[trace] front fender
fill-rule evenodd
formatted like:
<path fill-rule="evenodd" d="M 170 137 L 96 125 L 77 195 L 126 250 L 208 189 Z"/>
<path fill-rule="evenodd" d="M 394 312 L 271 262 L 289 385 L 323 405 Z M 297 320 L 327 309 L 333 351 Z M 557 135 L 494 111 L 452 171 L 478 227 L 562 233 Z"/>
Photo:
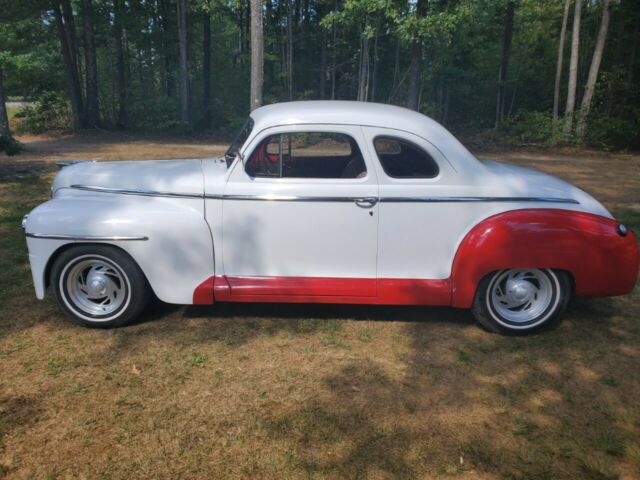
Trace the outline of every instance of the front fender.
<path fill-rule="evenodd" d="M 575 294 L 579 296 L 611 296 L 629 293 L 634 287 L 638 278 L 639 257 L 636 237 L 631 231 L 624 237 L 616 232 L 618 221 L 588 213 L 555 209 L 524 209 L 500 213 L 482 221 L 469 232 L 460 245 L 454 259 L 452 270 L 452 306 L 466 308 L 471 306 L 478 283 L 487 274 L 496 270 L 512 268 L 544 268 L 564 270 L 572 274 L 575 285 Z"/>
<path fill-rule="evenodd" d="M 173 198 L 80 192 L 63 189 L 57 193 L 55 198 L 39 206 L 30 213 L 25 226 L 33 279 L 38 298 L 43 298 L 46 281 L 45 275 L 52 256 L 60 249 L 70 244 L 91 243 L 96 237 L 101 244 L 111 244 L 127 252 L 139 265 L 157 297 L 168 303 L 193 304 L 193 292 L 203 280 L 215 274 L 211 232 L 204 218 L 204 200 L 197 198 Z M 33 235 L 58 236 L 65 238 L 44 238 L 29 236 Z"/>

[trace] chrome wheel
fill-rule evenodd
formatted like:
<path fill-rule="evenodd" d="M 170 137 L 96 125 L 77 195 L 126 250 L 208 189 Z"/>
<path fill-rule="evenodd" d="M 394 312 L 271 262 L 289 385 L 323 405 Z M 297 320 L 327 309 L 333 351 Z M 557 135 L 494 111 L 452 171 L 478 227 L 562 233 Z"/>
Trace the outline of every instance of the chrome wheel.
<path fill-rule="evenodd" d="M 556 276 L 550 271 L 538 269 L 513 269 L 502 271 L 495 275 L 489 286 L 487 300 L 489 311 L 495 320 L 512 328 L 529 328 L 545 321 L 547 317 L 553 313 L 558 301 L 558 293 L 559 286 Z"/>
<path fill-rule="evenodd" d="M 92 320 L 107 321 L 117 315 L 119 311 L 126 307 L 129 302 L 131 290 L 127 276 L 119 266 L 106 257 L 95 255 L 87 255 L 76 258 L 65 266 L 60 277 L 60 289 L 63 293 L 63 301 L 80 317 Z"/>

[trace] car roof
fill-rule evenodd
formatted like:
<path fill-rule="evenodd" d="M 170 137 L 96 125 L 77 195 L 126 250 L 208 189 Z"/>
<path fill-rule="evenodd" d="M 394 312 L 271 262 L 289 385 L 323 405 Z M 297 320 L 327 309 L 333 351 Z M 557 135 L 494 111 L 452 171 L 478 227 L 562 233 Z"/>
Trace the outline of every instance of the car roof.
<path fill-rule="evenodd" d="M 396 129 L 405 131 L 421 137 L 433 144 L 437 149 L 441 151 L 448 161 L 453 163 L 468 162 L 475 166 L 480 162 L 444 127 L 432 119 L 415 111 L 397 106 L 370 102 L 348 101 L 296 101 L 267 105 L 254 110 L 250 115 L 254 122 L 254 132 L 259 132 L 266 128 L 284 125 L 317 124 L 334 124 L 367 126 Z"/>

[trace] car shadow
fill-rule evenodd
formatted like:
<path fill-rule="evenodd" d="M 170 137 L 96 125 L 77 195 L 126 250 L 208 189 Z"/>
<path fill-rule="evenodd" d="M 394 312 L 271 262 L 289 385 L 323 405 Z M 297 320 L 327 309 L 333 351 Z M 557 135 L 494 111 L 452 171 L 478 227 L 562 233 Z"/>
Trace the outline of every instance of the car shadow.
<path fill-rule="evenodd" d="M 340 304 L 320 304 L 304 303 L 296 304 L 274 303 L 245 303 L 223 302 L 205 306 L 187 306 L 173 305 L 155 299 L 135 323 L 138 324 L 157 321 L 173 315 L 189 319 L 207 319 L 211 320 L 242 319 L 281 319 L 292 320 L 319 319 L 369 321 L 419 322 L 450 323 L 469 325 L 474 323 L 473 315 L 468 310 L 445 307 L 414 306 L 362 305 Z"/>

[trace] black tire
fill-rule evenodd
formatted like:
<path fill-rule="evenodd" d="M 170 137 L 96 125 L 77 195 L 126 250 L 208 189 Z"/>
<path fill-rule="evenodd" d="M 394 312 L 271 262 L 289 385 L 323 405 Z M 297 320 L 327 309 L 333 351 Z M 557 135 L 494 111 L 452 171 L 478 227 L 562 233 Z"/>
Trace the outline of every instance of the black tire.
<path fill-rule="evenodd" d="M 555 326 L 560 322 L 563 313 L 570 299 L 572 291 L 572 283 L 570 275 L 565 272 L 546 269 L 533 269 L 521 270 L 513 269 L 494 272 L 484 277 L 479 283 L 472 307 L 472 312 L 479 323 L 488 330 L 495 333 L 518 335 L 525 335 Z M 543 302 L 538 314 L 526 321 L 522 320 L 515 321 L 502 313 L 506 311 L 505 304 L 500 305 L 500 297 L 492 296 L 492 291 L 502 292 L 508 275 L 527 271 L 536 273 L 544 283 L 549 294 L 545 297 L 548 301 Z"/>
<path fill-rule="evenodd" d="M 120 249 L 107 245 L 80 245 L 64 251 L 53 262 L 50 272 L 50 284 L 56 301 L 70 319 L 83 326 L 95 328 L 110 328 L 122 326 L 132 321 L 143 311 L 150 297 L 150 288 L 144 274 L 132 258 Z M 98 275 L 108 279 L 111 285 L 115 285 L 112 304 L 110 297 L 103 301 L 106 307 L 101 307 L 100 298 L 89 299 L 86 289 L 88 285 L 76 284 L 73 279 L 84 275 L 73 272 L 81 272 L 84 264 L 90 269 L 92 264 L 98 271 Z M 106 314 L 95 313 L 95 309 L 114 308 Z M 96 290 L 92 295 L 99 298 L 100 292 Z M 84 279 L 79 281 L 86 282 L 89 275 L 85 274 Z"/>

